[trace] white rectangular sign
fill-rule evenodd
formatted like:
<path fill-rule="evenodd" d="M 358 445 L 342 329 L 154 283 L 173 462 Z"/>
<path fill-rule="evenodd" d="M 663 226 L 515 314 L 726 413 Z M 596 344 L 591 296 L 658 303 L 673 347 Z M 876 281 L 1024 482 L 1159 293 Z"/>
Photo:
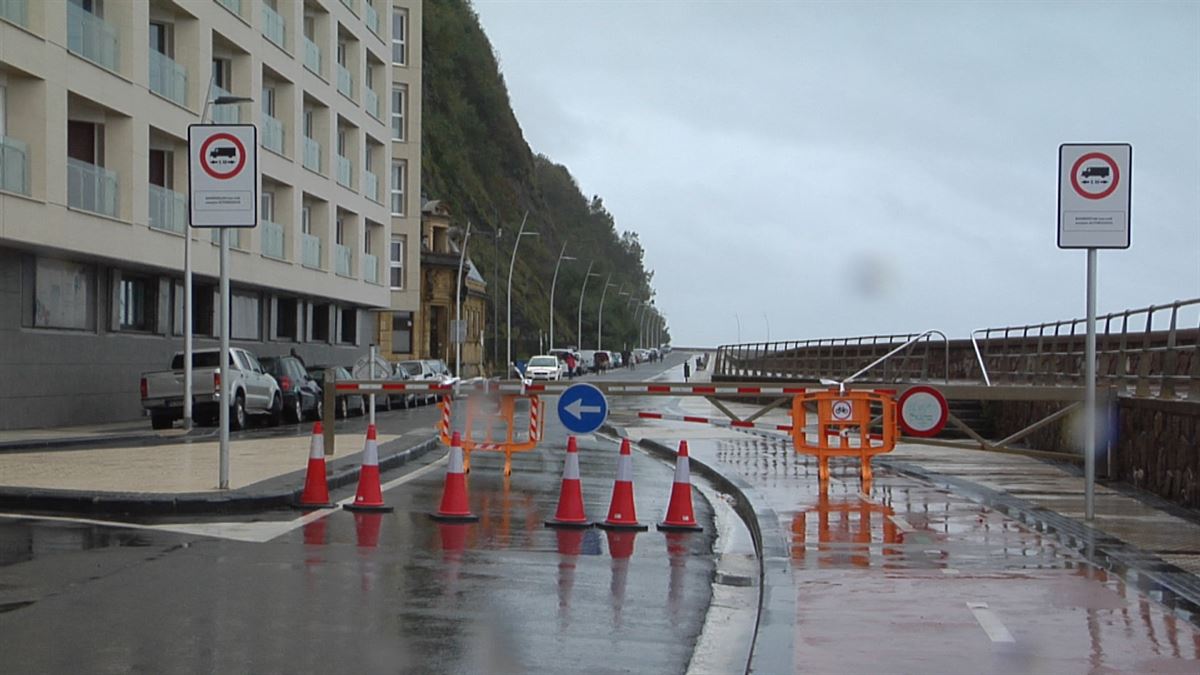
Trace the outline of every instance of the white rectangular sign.
<path fill-rule="evenodd" d="M 258 224 L 258 211 L 257 128 L 253 125 L 193 125 L 188 127 L 189 153 L 189 222 L 192 227 L 231 227 L 252 228 Z"/>
<path fill-rule="evenodd" d="M 1130 244 L 1131 168 L 1132 148 L 1130 144 L 1061 144 L 1059 160 L 1059 182 L 1058 247 L 1066 249 L 1083 248 L 1128 248 Z"/>

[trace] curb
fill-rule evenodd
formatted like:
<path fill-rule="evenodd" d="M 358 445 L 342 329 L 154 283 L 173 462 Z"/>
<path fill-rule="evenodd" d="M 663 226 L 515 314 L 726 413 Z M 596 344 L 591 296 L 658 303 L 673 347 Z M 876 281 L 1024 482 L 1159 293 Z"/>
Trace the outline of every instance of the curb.
<path fill-rule="evenodd" d="M 300 469 L 235 490 L 223 492 L 197 492 L 172 494 L 127 492 L 94 492 L 74 490 L 32 488 L 0 488 L 0 508 L 28 511 L 98 514 L 151 515 L 235 513 L 290 507 L 302 494 L 305 469 Z M 439 445 L 435 435 L 380 459 L 379 466 L 384 471 L 401 466 L 426 454 Z M 351 484 L 358 479 L 357 452 L 335 460 L 326 481 L 331 490 Z M 380 449 L 381 453 L 389 451 L 385 444 Z M 386 445 L 397 445 L 397 439 Z"/>
<path fill-rule="evenodd" d="M 22 441 L 8 441 L 0 442 L 0 453 L 15 453 L 46 450 L 79 448 L 83 447 L 90 448 L 105 447 L 111 445 L 146 442 L 173 442 L 204 437 L 210 435 L 216 437 L 215 433 L 197 433 L 194 429 L 192 432 L 170 436 L 162 436 L 153 432 L 143 432 L 104 436 L 81 436 L 62 438 L 33 439 Z"/>
<path fill-rule="evenodd" d="M 1200 578 L 1158 557 L 1150 552 L 1128 543 L 1087 524 L 1016 497 L 967 480 L 930 471 L 914 464 L 877 457 L 876 463 L 898 472 L 927 481 L 990 507 L 1042 532 L 1053 535 L 1065 546 L 1074 550 L 1096 565 L 1119 576 L 1128 583 L 1144 591 L 1195 625 L 1200 626 Z"/>
<path fill-rule="evenodd" d="M 759 562 L 759 607 L 750 656 L 745 672 L 774 672 L 792 669 L 795 610 L 795 593 L 789 555 L 776 512 L 768 507 L 752 485 L 737 475 L 728 475 L 693 455 L 689 457 L 689 464 L 718 489 L 735 497 L 734 509 L 750 531 Z M 675 461 L 676 451 L 650 439 L 642 439 L 637 446 L 661 459 Z M 601 430 L 621 437 L 617 429 L 606 423 Z"/>

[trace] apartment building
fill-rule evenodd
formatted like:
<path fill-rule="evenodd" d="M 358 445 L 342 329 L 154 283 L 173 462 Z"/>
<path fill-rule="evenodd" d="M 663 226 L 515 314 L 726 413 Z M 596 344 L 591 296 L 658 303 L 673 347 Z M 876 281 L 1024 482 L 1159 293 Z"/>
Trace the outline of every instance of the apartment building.
<path fill-rule="evenodd" d="M 393 247 L 419 190 L 419 101 L 402 100 L 402 141 L 395 142 L 393 73 L 419 67 L 420 3 L 396 3 L 404 13 L 401 41 L 407 63 L 397 66 L 392 0 L 0 0 L 0 429 L 135 419 L 140 416 L 139 373 L 167 367 L 171 354 L 182 349 L 184 237 L 190 236 L 194 283 L 193 322 L 197 349 L 215 347 L 219 338 L 218 251 L 213 231 L 187 228 L 187 126 L 202 121 L 259 125 L 260 227 L 231 232 L 231 340 L 262 356 L 297 352 L 309 363 L 352 364 L 377 337 L 381 311 L 418 294 L 404 274 L 397 293 Z M 409 97 L 420 91 L 419 76 L 405 81 Z M 416 257 L 405 253 L 400 264 L 414 270 Z M 211 105 L 219 97 L 241 97 L 241 102 Z"/>

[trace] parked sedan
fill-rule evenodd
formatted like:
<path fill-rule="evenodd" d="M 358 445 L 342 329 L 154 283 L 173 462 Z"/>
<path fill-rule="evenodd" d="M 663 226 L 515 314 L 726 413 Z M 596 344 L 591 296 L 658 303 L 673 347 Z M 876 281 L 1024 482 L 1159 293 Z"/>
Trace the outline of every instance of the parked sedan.
<path fill-rule="evenodd" d="M 323 404 L 321 388 L 312 378 L 300 360 L 292 356 L 266 357 L 258 359 L 263 368 L 276 379 L 283 397 L 283 415 L 288 422 L 297 423 L 306 419 L 321 420 L 323 413 Z"/>
<path fill-rule="evenodd" d="M 352 415 L 363 415 L 366 410 L 366 403 L 364 397 L 358 394 L 344 395 L 336 397 L 335 417 L 344 418 Z M 326 370 L 332 367 L 336 380 L 349 380 L 353 379 L 348 369 L 340 366 L 317 365 L 308 369 L 311 376 L 319 383 L 323 383 Z"/>
<path fill-rule="evenodd" d="M 525 377 L 534 380 L 561 380 L 565 375 L 565 366 L 556 356 L 550 355 L 539 355 L 531 358 L 528 363 L 525 370 Z"/>

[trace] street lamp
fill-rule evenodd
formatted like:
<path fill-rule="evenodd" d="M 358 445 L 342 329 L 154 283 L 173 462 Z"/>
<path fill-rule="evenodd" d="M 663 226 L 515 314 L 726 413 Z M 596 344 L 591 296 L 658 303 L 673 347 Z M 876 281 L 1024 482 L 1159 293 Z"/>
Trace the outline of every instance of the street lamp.
<path fill-rule="evenodd" d="M 737 343 L 740 344 L 741 342 L 741 333 L 740 318 L 736 312 L 735 315 L 735 320 L 737 323 Z"/>
<path fill-rule="evenodd" d="M 769 317 L 765 311 L 763 314 L 764 321 L 766 322 L 766 342 L 770 344 L 770 326 Z"/>
<path fill-rule="evenodd" d="M 460 258 L 458 270 L 456 293 L 456 327 L 452 338 L 455 342 L 455 377 L 462 378 L 461 365 L 462 343 L 465 338 L 465 331 L 462 326 L 462 313 L 461 315 L 463 273 L 464 261 L 471 231 L 471 224 L 468 218 L 462 243 L 460 249 Z"/>
<path fill-rule="evenodd" d="M 537 236 L 537 232 L 526 232 L 524 228 L 526 224 L 528 215 L 528 211 L 526 211 L 515 240 L 512 256 L 510 260 L 510 268 L 508 277 L 507 292 L 507 349 L 506 356 L 507 360 L 506 371 L 506 376 L 511 376 L 513 364 L 511 354 L 511 300 L 512 276 L 515 263 L 515 258 L 520 241 L 523 236 Z"/>
<path fill-rule="evenodd" d="M 600 302 L 598 318 L 598 330 L 597 351 L 602 350 L 602 328 L 603 306 L 604 301 L 608 287 L 613 287 L 618 285 L 610 283 L 611 277 L 611 272 L 607 278 L 605 287 L 602 292 L 602 296 Z"/>
<path fill-rule="evenodd" d="M 569 260 L 573 261 L 578 259 L 572 256 L 565 256 L 566 241 L 564 241 L 561 251 L 556 264 L 551 286 L 550 297 L 550 311 L 549 334 L 549 349 L 554 350 L 554 301 L 555 287 L 560 264 L 564 260 Z"/>
<path fill-rule="evenodd" d="M 579 304 L 577 320 L 577 339 L 579 343 L 578 348 L 583 350 L 582 329 L 582 308 L 587 282 L 590 277 L 598 277 L 602 275 L 591 272 L 594 261 L 589 261 L 588 271 L 585 274 L 581 290 Z"/>

